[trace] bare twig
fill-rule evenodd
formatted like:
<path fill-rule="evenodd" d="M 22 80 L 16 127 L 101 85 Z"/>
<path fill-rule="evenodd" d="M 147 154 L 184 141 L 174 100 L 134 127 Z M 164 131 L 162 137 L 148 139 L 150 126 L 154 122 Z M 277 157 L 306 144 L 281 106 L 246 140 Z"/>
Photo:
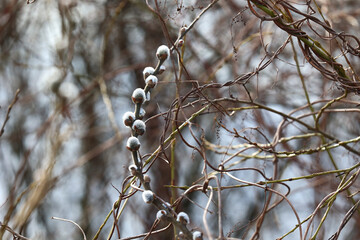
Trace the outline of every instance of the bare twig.
<path fill-rule="evenodd" d="M 79 228 L 83 236 L 83 239 L 85 240 L 87 239 L 85 233 L 81 227 L 80 226 L 80 225 L 75 222 L 71 220 L 65 219 L 64 218 L 52 217 L 52 219 L 57 220 L 58 220 L 71 223 L 75 225 L 75 226 Z"/>

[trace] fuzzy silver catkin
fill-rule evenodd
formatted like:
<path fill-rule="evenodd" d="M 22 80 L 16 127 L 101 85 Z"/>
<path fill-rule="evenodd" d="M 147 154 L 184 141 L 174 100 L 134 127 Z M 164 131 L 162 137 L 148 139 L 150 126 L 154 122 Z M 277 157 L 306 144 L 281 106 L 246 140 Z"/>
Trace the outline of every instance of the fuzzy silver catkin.
<path fill-rule="evenodd" d="M 161 74 L 166 71 L 166 67 L 163 65 L 161 65 L 159 69 L 159 74 Z"/>
<path fill-rule="evenodd" d="M 143 135 L 144 134 L 146 130 L 146 126 L 144 122 L 143 121 L 138 119 L 139 120 L 135 120 L 132 126 L 132 128 L 135 132 L 136 133 L 139 135 Z"/>
<path fill-rule="evenodd" d="M 136 151 L 140 148 L 140 144 L 141 146 L 139 139 L 133 136 L 129 138 L 126 145 L 129 150 L 132 151 Z"/>
<path fill-rule="evenodd" d="M 149 75 L 152 75 L 155 71 L 156 70 L 152 67 L 145 67 L 143 71 L 143 76 L 145 80 Z"/>
<path fill-rule="evenodd" d="M 193 240 L 203 240 L 203 236 L 202 232 L 198 231 L 194 231 L 196 232 L 193 232 Z"/>
<path fill-rule="evenodd" d="M 170 54 L 170 50 L 166 45 L 162 45 L 160 46 L 159 46 L 156 52 L 156 54 L 157 58 L 161 61 L 165 61 L 169 56 Z"/>
<path fill-rule="evenodd" d="M 158 78 L 157 77 L 153 75 L 149 75 L 145 80 L 145 83 L 151 88 L 155 88 L 158 82 Z"/>
<path fill-rule="evenodd" d="M 133 123 L 135 120 L 135 114 L 132 112 L 128 112 L 124 113 L 122 120 L 123 118 L 123 124 L 127 127 L 131 127 Z"/>
<path fill-rule="evenodd" d="M 134 164 L 133 164 L 128 167 L 129 171 L 131 174 L 131 175 L 135 176 L 137 171 L 138 171 L 138 169 L 136 165 Z"/>
<path fill-rule="evenodd" d="M 141 103 L 141 104 L 145 102 L 146 97 L 145 92 L 143 89 L 139 88 L 138 88 L 134 90 L 132 96 L 132 100 L 135 104 L 140 103 Z"/>
<path fill-rule="evenodd" d="M 145 117 L 146 111 L 142 108 L 140 108 L 139 115 L 139 119 L 141 120 Z"/>
<path fill-rule="evenodd" d="M 154 193 L 152 192 L 153 191 L 147 190 L 143 192 L 142 195 L 143 201 L 148 204 L 152 203 L 154 199 Z"/>
<path fill-rule="evenodd" d="M 164 210 L 159 210 L 156 215 L 156 218 L 159 220 L 165 219 L 164 218 L 166 215 L 166 211 Z"/>
<path fill-rule="evenodd" d="M 188 214 L 185 213 L 185 212 L 182 212 L 178 213 L 177 217 L 177 221 L 183 224 L 188 224 L 190 223 L 190 219 L 188 215 Z"/>

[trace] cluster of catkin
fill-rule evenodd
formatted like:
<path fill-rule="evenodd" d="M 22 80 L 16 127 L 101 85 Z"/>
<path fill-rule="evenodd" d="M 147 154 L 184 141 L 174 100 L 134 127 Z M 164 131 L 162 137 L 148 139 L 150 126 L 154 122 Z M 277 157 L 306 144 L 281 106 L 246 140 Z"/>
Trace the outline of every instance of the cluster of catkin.
<path fill-rule="evenodd" d="M 143 163 L 139 151 L 141 144 L 139 138 L 141 136 L 146 132 L 146 125 L 143 119 L 146 112 L 142 107 L 145 102 L 150 100 L 150 91 L 157 86 L 158 80 L 157 76 L 165 71 L 163 64 L 170 56 L 170 50 L 167 46 L 163 45 L 157 49 L 156 56 L 158 60 L 156 68 L 150 67 L 146 67 L 143 71 L 143 76 L 146 84 L 144 89 L 138 88 L 133 91 L 132 100 L 135 105 L 135 109 L 134 112 L 126 112 L 123 116 L 123 122 L 125 126 L 131 129 L 131 136 L 127 141 L 127 149 L 131 151 L 133 163 L 129 167 L 130 173 L 140 181 L 144 189 L 137 189 L 142 191 L 142 198 L 146 204 L 152 204 L 159 210 L 155 218 L 159 221 L 164 221 L 168 223 L 172 223 L 178 231 L 178 239 L 188 239 L 199 240 L 203 239 L 201 231 L 190 231 L 187 226 L 190 222 L 189 216 L 184 212 L 177 213 L 172 209 L 171 205 L 155 195 L 151 189 L 150 182 L 150 177 L 146 175 L 143 175 L 142 168 L 143 170 Z M 177 43 L 182 45 L 183 41 L 180 36 Z"/>

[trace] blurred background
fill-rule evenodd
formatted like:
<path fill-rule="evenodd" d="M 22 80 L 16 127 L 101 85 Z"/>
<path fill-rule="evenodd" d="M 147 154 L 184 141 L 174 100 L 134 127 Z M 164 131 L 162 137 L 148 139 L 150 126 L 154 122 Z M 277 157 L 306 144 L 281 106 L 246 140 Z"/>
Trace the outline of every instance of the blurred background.
<path fill-rule="evenodd" d="M 131 155 L 124 145 L 131 132 L 122 123 L 122 114 L 135 108 L 130 98 L 133 89 L 145 86 L 142 74 L 143 68 L 156 65 L 156 49 L 163 44 L 171 47 L 181 27 L 188 26 L 212 1 L 148 1 L 155 14 L 144 1 L 114 0 L 39 0 L 35 1 L 1 0 L 0 6 L 0 125 L 5 130 L 0 138 L 0 221 L 18 233 L 32 239 L 82 239 L 81 233 L 73 224 L 52 219 L 58 217 L 72 220 L 80 225 L 89 240 L 93 238 L 118 198 L 131 161 Z M 204 181 L 204 155 L 211 166 L 239 169 L 232 176 L 254 183 L 271 179 L 276 168 L 278 179 L 306 176 L 314 173 L 349 168 L 359 162 L 359 155 L 340 146 L 325 150 L 316 147 L 335 142 L 316 131 L 312 112 L 318 111 L 328 103 L 334 101 L 319 119 L 319 129 L 341 141 L 356 139 L 347 145 L 358 151 L 359 121 L 359 96 L 351 91 L 343 97 L 343 88 L 336 81 L 323 75 L 306 60 L 297 39 L 288 40 L 289 35 L 270 21 L 261 21 L 249 8 L 246 0 L 220 0 L 206 12 L 186 35 L 184 47 L 173 53 L 165 65 L 167 69 L 159 78 L 160 83 L 151 93 L 151 101 L 145 104 L 147 131 L 141 138 L 141 153 L 144 158 L 156 150 L 175 126 L 179 125 L 211 100 L 217 103 L 192 121 L 190 132 L 188 127 L 176 139 L 175 156 L 171 156 L 170 148 L 164 149 L 149 170 L 153 191 L 166 201 L 172 202 L 171 171 L 175 174 L 174 185 L 189 186 Z M 278 204 L 265 216 L 263 224 L 259 219 L 268 198 L 273 204 L 280 200 L 279 195 L 269 198 L 269 192 L 254 186 L 234 187 L 240 183 L 225 174 L 216 174 L 223 186 L 234 186 L 222 191 L 222 225 L 225 236 L 246 239 L 276 239 L 289 232 L 299 222 L 286 200 Z M 286 185 L 267 185 L 288 196 L 301 221 L 309 217 L 324 198 L 339 187 L 343 177 L 338 173 L 294 181 L 285 181 Z M 360 1 L 291 1 L 297 9 L 330 24 L 333 31 L 359 35 Z M 112 235 L 111 239 L 130 237 L 149 231 L 155 219 L 156 209 L 143 203 L 140 193 L 136 193 L 127 204 L 118 222 L 120 232 Z M 352 54 L 344 42 L 331 36 L 319 23 L 303 24 L 302 29 L 336 59 L 356 82 L 360 56 Z M 316 239 L 329 239 L 338 229 L 346 214 L 358 199 L 359 182 L 355 174 L 352 186 L 338 195 Z M 188 212 L 191 219 L 190 229 L 205 231 L 202 215 L 210 195 L 199 191 L 188 195 L 176 209 Z M 355 212 L 345 227 L 339 239 L 360 239 L 360 212 Z M 208 213 L 208 223 L 214 237 L 219 235 L 218 224 L 218 196 L 214 197 Z M 308 239 L 314 233 L 326 211 L 324 207 L 315 216 L 309 227 Z M 314 128 L 310 129 L 303 125 L 292 121 L 281 122 L 287 118 L 271 110 L 293 115 Z M 284 139 L 276 145 L 277 157 L 265 147 L 278 138 L 289 138 L 306 134 L 293 140 Z M 107 239 L 114 220 L 112 215 L 97 239 Z M 174 234 L 171 228 L 149 239 L 172 239 Z M 12 234 L 1 227 L 0 239 L 10 239 Z M 300 239 L 299 229 L 284 239 Z M 261 227 L 260 236 L 253 236 L 258 223 Z M 182 98 L 179 114 L 175 99 Z M 176 197 L 183 193 L 184 189 L 175 189 Z M 355 39 L 347 39 L 349 44 L 356 46 Z M 293 13 L 293 18 L 300 19 L 304 16 Z M 175 162 L 172 169 L 166 160 Z M 200 148 L 203 156 L 191 145 Z M 204 88 L 196 90 L 196 83 Z M 217 187 L 216 182 L 211 182 L 210 186 Z M 308 221 L 302 229 L 304 235 Z M 207 173 L 214 172 L 208 166 Z M 13 107 L 8 115 L 8 106 Z M 265 14 L 256 8 L 258 14 Z"/>

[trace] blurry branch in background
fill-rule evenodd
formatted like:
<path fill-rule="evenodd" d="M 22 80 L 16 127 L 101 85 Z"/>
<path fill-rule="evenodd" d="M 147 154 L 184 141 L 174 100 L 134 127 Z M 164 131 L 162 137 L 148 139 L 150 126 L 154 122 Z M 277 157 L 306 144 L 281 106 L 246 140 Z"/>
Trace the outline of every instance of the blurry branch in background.
<path fill-rule="evenodd" d="M 1 229 L 2 228 L 3 228 L 7 231 L 11 233 L 13 235 L 13 239 L 26 240 L 30 240 L 32 239 L 23 236 L 17 233 L 12 229 L 8 226 L 1 223 L 3 222 L 0 222 Z"/>
<path fill-rule="evenodd" d="M 8 121 L 10 118 L 10 113 L 15 103 L 17 102 L 19 93 L 20 93 L 20 89 L 18 89 L 15 94 L 14 98 L 10 105 L 8 106 L 4 121 L 0 130 L 0 137 L 2 136 L 5 130 L 5 126 Z"/>
<path fill-rule="evenodd" d="M 106 29 L 104 34 L 104 38 L 102 44 L 102 52 L 99 65 L 100 67 L 100 76 L 97 81 L 98 81 L 99 86 L 103 101 L 105 105 L 107 110 L 108 118 L 115 133 L 117 137 L 117 138 L 121 139 L 121 135 L 119 129 L 117 125 L 112 103 L 108 93 L 108 91 L 106 83 L 104 77 L 105 51 L 107 49 L 108 45 L 109 37 L 111 33 L 113 30 L 116 19 L 117 19 L 123 10 L 126 6 L 128 2 L 128 0 L 127 0 L 120 2 L 118 6 L 116 7 L 114 17 L 113 15 L 111 19 L 109 25 Z"/>

